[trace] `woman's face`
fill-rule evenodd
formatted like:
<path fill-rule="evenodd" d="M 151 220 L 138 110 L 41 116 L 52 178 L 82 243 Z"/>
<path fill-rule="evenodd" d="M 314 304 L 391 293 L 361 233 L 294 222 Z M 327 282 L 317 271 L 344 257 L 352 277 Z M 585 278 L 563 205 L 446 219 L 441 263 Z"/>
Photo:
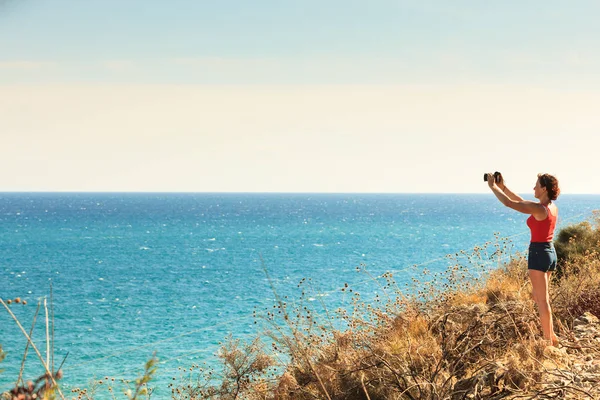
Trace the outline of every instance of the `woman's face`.
<path fill-rule="evenodd" d="M 547 189 L 541 186 L 540 179 L 538 178 L 534 187 L 534 197 L 538 199 L 540 198 L 540 197 Z"/>

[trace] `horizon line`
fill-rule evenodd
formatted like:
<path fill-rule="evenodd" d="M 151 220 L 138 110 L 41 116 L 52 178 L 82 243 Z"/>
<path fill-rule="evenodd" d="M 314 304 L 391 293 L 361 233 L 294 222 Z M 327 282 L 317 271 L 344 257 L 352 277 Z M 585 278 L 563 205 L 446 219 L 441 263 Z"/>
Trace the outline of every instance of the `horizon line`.
<path fill-rule="evenodd" d="M 114 190 L 102 191 L 103 190 L 96 191 L 50 190 L 35 190 L 31 191 L 11 190 L 0 190 L 0 194 L 293 194 L 309 194 L 313 195 L 330 194 L 334 195 L 341 194 L 379 195 L 391 194 L 422 195 L 446 195 L 450 194 L 471 195 L 486 195 L 484 194 L 494 195 L 490 192 L 390 192 L 352 192 L 348 191 L 334 192 L 294 191 L 159 191 L 118 191 Z M 567 195 L 583 195 L 600 196 L 600 193 L 561 193 L 561 196 Z M 527 195 L 532 193 L 516 193 L 522 195 Z"/>

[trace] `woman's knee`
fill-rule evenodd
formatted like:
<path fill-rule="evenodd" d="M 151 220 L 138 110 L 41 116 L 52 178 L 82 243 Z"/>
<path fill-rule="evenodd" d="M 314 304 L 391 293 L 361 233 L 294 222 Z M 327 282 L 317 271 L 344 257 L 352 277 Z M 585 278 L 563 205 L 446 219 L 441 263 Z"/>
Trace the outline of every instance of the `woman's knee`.
<path fill-rule="evenodd" d="M 536 299 L 535 301 L 538 307 L 541 311 L 550 311 L 550 304 L 549 299 L 545 298 L 540 298 L 542 299 Z"/>

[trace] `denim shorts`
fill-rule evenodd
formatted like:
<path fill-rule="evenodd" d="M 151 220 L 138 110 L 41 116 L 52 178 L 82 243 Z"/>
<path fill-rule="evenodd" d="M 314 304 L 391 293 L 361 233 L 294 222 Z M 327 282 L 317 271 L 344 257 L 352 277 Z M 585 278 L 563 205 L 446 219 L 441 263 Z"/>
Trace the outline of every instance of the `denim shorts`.
<path fill-rule="evenodd" d="M 557 257 L 553 242 L 531 242 L 529 247 L 528 260 L 528 269 L 539 270 L 537 271 L 547 272 L 556 271 Z"/>

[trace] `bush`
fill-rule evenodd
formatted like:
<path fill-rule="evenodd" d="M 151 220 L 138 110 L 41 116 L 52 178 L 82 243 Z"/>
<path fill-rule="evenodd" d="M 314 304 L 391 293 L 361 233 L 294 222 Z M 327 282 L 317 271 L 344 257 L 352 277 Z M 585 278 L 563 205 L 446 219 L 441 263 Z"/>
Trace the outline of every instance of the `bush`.
<path fill-rule="evenodd" d="M 558 260 L 558 266 L 557 268 L 558 276 L 562 276 L 567 262 L 576 262 L 578 258 L 585 257 L 586 252 L 600 251 L 600 218 L 599 214 L 595 213 L 595 223 L 593 224 L 587 221 L 568 226 L 560 230 L 554 241 Z"/>
<path fill-rule="evenodd" d="M 576 299 L 570 312 L 571 315 L 579 317 L 580 316 L 587 312 L 589 312 L 596 316 L 600 318 L 600 288 L 596 287 L 588 288 L 581 293 L 579 298 Z"/>
<path fill-rule="evenodd" d="M 600 251 L 584 249 L 581 255 L 577 255 L 567 260 L 563 261 L 562 272 L 554 293 L 553 304 L 553 309 L 557 318 L 569 326 L 571 326 L 575 319 L 588 312 L 600 317 Z"/>

